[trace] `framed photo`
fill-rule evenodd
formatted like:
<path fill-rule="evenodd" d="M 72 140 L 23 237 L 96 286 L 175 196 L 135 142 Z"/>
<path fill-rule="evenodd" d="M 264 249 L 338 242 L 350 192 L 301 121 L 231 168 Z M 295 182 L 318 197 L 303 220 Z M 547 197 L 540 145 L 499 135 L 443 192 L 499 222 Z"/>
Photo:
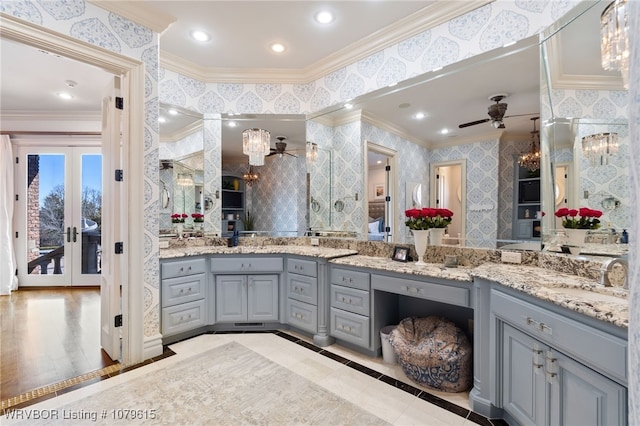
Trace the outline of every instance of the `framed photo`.
<path fill-rule="evenodd" d="M 408 261 L 409 253 L 409 249 L 405 247 L 395 247 L 394 250 L 392 257 L 392 260 L 402 262 L 406 262 Z"/>
<path fill-rule="evenodd" d="M 374 195 L 376 199 L 379 199 L 384 198 L 384 184 L 375 184 L 374 187 Z"/>

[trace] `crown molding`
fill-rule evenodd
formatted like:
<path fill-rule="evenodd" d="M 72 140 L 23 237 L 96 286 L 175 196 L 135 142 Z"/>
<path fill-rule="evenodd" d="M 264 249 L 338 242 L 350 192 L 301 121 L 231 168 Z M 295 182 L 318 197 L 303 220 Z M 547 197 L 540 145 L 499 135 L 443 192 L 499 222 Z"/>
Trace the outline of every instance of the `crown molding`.
<path fill-rule="evenodd" d="M 432 144 L 431 149 L 439 149 L 462 145 L 470 144 L 492 140 L 500 141 L 504 130 L 492 130 L 485 133 L 477 135 L 466 137 L 458 137 L 449 139 L 441 143 Z"/>
<path fill-rule="evenodd" d="M 607 91 L 614 90 L 625 90 L 623 82 L 622 76 L 575 74 L 568 74 L 564 72 L 563 50 L 561 41 L 562 37 L 562 31 L 547 40 L 547 55 L 550 66 L 550 75 L 551 85 L 553 89 L 588 90 L 603 90 Z"/>
<path fill-rule="evenodd" d="M 354 110 L 347 113 L 339 116 L 333 120 L 333 125 L 334 127 L 346 125 L 355 122 L 361 121 L 363 116 L 363 111 L 359 109 L 358 110 Z"/>
<path fill-rule="evenodd" d="M 431 144 L 427 141 L 419 139 L 412 135 L 407 132 L 402 128 L 372 113 L 364 111 L 362 115 L 362 120 L 380 129 L 391 133 L 397 136 L 416 144 L 427 148 L 431 148 Z"/>
<path fill-rule="evenodd" d="M 160 55 L 160 65 L 167 69 L 197 80 L 205 82 L 238 83 L 266 83 L 305 84 L 319 79 L 329 74 L 423 32 L 490 3 L 496 0 L 472 0 L 463 2 L 456 1 L 448 2 L 435 2 L 392 24 L 339 50 L 316 62 L 302 69 L 249 69 L 239 68 L 235 69 L 225 68 L 203 67 L 161 50 Z"/>
<path fill-rule="evenodd" d="M 62 111 L 58 112 L 42 111 L 0 111 L 3 121 L 57 121 L 93 121 L 102 122 L 101 112 L 75 111 Z"/>
<path fill-rule="evenodd" d="M 202 119 L 192 123 L 186 126 L 171 134 L 164 135 L 163 133 L 160 138 L 160 142 L 173 142 L 181 140 L 185 138 L 193 133 L 202 129 L 204 126 Z"/>
<path fill-rule="evenodd" d="M 157 33 L 161 34 L 175 22 L 177 18 L 169 14 L 165 14 L 150 6 L 145 5 L 145 3 L 140 1 L 124 1 L 86 0 L 87 2 L 137 23 L 148 28 Z"/>

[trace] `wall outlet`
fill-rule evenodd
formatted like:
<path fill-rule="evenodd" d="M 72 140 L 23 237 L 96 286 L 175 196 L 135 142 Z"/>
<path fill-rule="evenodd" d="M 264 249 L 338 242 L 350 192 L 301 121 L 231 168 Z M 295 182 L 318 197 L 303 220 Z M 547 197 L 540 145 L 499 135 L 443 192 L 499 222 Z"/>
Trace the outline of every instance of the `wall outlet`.
<path fill-rule="evenodd" d="M 518 252 L 502 251 L 501 258 L 502 262 L 506 263 L 510 263 L 519 264 L 522 262 L 522 253 Z"/>
<path fill-rule="evenodd" d="M 319 246 L 319 239 L 317 238 L 311 238 L 310 240 L 310 244 L 313 246 Z"/>

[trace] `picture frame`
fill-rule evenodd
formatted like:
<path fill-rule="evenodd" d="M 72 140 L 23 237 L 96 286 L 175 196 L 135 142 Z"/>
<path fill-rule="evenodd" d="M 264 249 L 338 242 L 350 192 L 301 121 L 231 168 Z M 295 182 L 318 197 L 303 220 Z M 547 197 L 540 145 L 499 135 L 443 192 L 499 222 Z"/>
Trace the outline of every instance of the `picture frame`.
<path fill-rule="evenodd" d="M 384 190 L 384 184 L 380 184 L 382 183 L 378 184 L 375 184 L 374 187 L 374 195 L 375 199 L 380 199 L 384 198 L 385 195 Z"/>
<path fill-rule="evenodd" d="M 392 260 L 400 262 L 407 262 L 409 259 L 409 248 L 405 247 L 395 247 L 394 250 L 392 257 Z"/>

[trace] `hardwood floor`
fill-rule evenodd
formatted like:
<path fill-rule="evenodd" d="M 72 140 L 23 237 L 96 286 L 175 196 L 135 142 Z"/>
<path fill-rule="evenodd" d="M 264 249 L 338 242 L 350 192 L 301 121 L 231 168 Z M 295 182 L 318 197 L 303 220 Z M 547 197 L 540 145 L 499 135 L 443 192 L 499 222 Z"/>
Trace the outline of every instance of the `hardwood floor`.
<path fill-rule="evenodd" d="M 76 288 L 58 288 L 21 289 L 8 296 L 0 296 L 0 317 L 1 321 L 0 340 L 0 400 L 4 400 L 41 387 L 74 377 L 115 364 L 100 347 L 100 293 L 98 287 Z"/>

